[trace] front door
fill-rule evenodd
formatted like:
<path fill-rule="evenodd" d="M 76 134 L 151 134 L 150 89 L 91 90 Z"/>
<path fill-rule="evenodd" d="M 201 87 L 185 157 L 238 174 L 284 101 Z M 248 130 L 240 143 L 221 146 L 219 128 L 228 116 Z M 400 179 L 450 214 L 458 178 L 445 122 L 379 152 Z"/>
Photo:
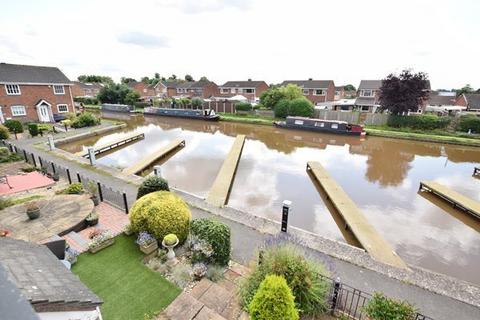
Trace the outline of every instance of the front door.
<path fill-rule="evenodd" d="M 50 122 L 49 111 L 49 106 L 44 104 L 42 104 L 38 106 L 38 111 L 39 121 L 42 122 Z"/>

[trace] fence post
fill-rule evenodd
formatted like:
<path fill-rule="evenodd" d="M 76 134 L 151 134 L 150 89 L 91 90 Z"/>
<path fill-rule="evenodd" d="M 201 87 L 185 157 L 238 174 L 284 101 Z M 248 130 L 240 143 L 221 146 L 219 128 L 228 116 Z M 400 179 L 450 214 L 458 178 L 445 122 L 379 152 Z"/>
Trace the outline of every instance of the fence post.
<path fill-rule="evenodd" d="M 100 182 L 97 182 L 98 190 L 99 194 L 99 198 L 102 203 L 103 201 L 103 195 L 101 186 Z"/>
<path fill-rule="evenodd" d="M 56 174 L 56 171 L 54 163 L 52 162 L 51 164 L 53 172 L 53 174 Z"/>
<path fill-rule="evenodd" d="M 33 166 L 36 167 L 37 167 L 36 163 L 35 156 L 32 152 L 31 155 L 33 163 Z"/>
<path fill-rule="evenodd" d="M 77 171 L 77 179 L 80 184 L 82 182 L 81 179 L 80 175 Z"/>
<path fill-rule="evenodd" d="M 123 199 L 125 208 L 126 215 L 127 214 L 129 213 L 127 199 L 126 193 L 124 191 L 123 195 Z"/>
<path fill-rule="evenodd" d="M 70 185 L 71 183 L 72 185 L 72 179 L 71 178 L 70 171 L 67 167 L 66 171 L 67 173 L 67 177 Z"/>
<path fill-rule="evenodd" d="M 288 221 L 288 217 L 290 209 L 292 202 L 288 200 L 285 200 L 283 201 L 282 212 L 281 231 L 283 232 L 287 232 Z"/>
<path fill-rule="evenodd" d="M 38 157 L 41 169 L 42 167 L 43 169 L 43 162 L 41 157 Z"/>
<path fill-rule="evenodd" d="M 338 277 L 335 281 L 334 279 L 334 288 L 332 298 L 331 311 L 331 315 L 334 315 L 337 304 L 338 297 L 340 290 L 341 282 L 340 284 L 339 279 Z"/>
<path fill-rule="evenodd" d="M 27 154 L 25 150 L 23 150 L 24 157 L 26 162 L 28 163 L 28 159 Z"/>

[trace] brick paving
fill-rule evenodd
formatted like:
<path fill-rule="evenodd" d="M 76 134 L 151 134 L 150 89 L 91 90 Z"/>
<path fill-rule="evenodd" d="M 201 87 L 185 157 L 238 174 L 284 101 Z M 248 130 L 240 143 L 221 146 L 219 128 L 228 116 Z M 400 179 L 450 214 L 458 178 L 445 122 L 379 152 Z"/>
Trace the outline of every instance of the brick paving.
<path fill-rule="evenodd" d="M 51 179 L 44 175 L 38 172 L 31 172 L 18 175 L 10 175 L 7 177 L 8 181 L 8 186 L 5 182 L 0 184 L 0 195 L 10 195 L 16 193 L 33 189 L 41 188 L 53 185 L 55 183 L 53 179 Z"/>

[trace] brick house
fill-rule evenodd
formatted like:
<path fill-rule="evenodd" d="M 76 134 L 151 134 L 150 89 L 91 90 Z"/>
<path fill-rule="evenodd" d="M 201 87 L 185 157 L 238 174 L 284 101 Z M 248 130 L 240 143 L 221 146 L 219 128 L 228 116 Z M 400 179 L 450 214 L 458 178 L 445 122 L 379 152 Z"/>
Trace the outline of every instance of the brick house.
<path fill-rule="evenodd" d="M 360 84 L 357 91 L 357 97 L 355 103 L 356 109 L 363 112 L 375 112 L 380 106 L 379 100 L 380 94 L 380 89 L 382 85 L 382 80 L 361 80 Z"/>
<path fill-rule="evenodd" d="M 257 101 L 263 92 L 269 89 L 269 85 L 264 81 L 253 81 L 250 79 L 246 81 L 229 81 L 219 87 L 219 97 L 231 97 L 241 95 L 248 99 L 251 103 Z"/>
<path fill-rule="evenodd" d="M 335 101 L 340 100 L 345 98 L 345 91 L 344 86 L 336 86 L 335 88 L 335 92 L 334 99 Z"/>
<path fill-rule="evenodd" d="M 73 97 L 96 97 L 100 91 L 103 87 L 103 84 L 99 83 L 84 83 L 76 81 L 74 81 L 72 87 L 72 93 Z"/>
<path fill-rule="evenodd" d="M 294 84 L 300 87 L 303 91 L 303 95 L 314 104 L 330 101 L 334 101 L 335 95 L 335 86 L 333 80 L 314 80 L 310 79 L 308 80 L 289 80 L 282 82 L 281 86 L 285 86 L 289 84 Z"/>
<path fill-rule="evenodd" d="M 214 82 L 208 81 L 197 81 L 193 82 L 185 82 L 177 83 L 175 90 L 175 95 L 170 97 L 186 97 L 191 98 L 196 97 L 204 99 L 212 97 L 217 96 L 219 92 L 219 88 Z M 170 91 L 173 92 L 173 90 Z"/>
<path fill-rule="evenodd" d="M 472 94 L 474 93 L 468 94 L 465 93 L 457 97 L 456 101 L 456 105 L 461 106 L 467 107 L 467 111 L 476 112 L 480 112 L 480 93 Z"/>
<path fill-rule="evenodd" d="M 143 100 L 147 100 L 156 97 L 157 93 L 155 90 L 155 85 L 149 84 L 142 82 L 138 82 L 134 81 L 136 82 L 129 82 L 127 85 L 133 90 L 139 93 L 140 95 L 140 99 Z"/>
<path fill-rule="evenodd" d="M 28 121 L 39 122 L 54 122 L 54 114 L 60 114 L 74 111 L 74 105 L 72 95 L 72 83 L 57 67 L 50 67 L 32 66 L 0 63 L 0 122 L 4 122 L 7 119 L 14 119 L 24 122 Z"/>

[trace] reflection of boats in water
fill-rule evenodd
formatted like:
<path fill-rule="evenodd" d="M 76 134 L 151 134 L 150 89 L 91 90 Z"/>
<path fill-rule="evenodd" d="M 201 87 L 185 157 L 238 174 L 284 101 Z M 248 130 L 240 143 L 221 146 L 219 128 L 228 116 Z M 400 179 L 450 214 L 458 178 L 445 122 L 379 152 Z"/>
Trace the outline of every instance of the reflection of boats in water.
<path fill-rule="evenodd" d="M 286 121 L 277 122 L 273 122 L 275 126 L 282 128 L 296 129 L 328 133 L 349 135 L 362 136 L 366 134 L 363 130 L 363 126 L 360 125 L 350 124 L 344 121 L 328 120 L 300 117 L 292 117 L 288 116 Z"/>
<path fill-rule="evenodd" d="M 156 107 L 148 107 L 144 109 L 144 114 L 175 117 L 194 119 L 197 119 L 211 121 L 217 121 L 220 119 L 219 115 L 216 115 L 214 110 L 210 109 L 201 110 L 181 109 L 158 108 Z"/>

